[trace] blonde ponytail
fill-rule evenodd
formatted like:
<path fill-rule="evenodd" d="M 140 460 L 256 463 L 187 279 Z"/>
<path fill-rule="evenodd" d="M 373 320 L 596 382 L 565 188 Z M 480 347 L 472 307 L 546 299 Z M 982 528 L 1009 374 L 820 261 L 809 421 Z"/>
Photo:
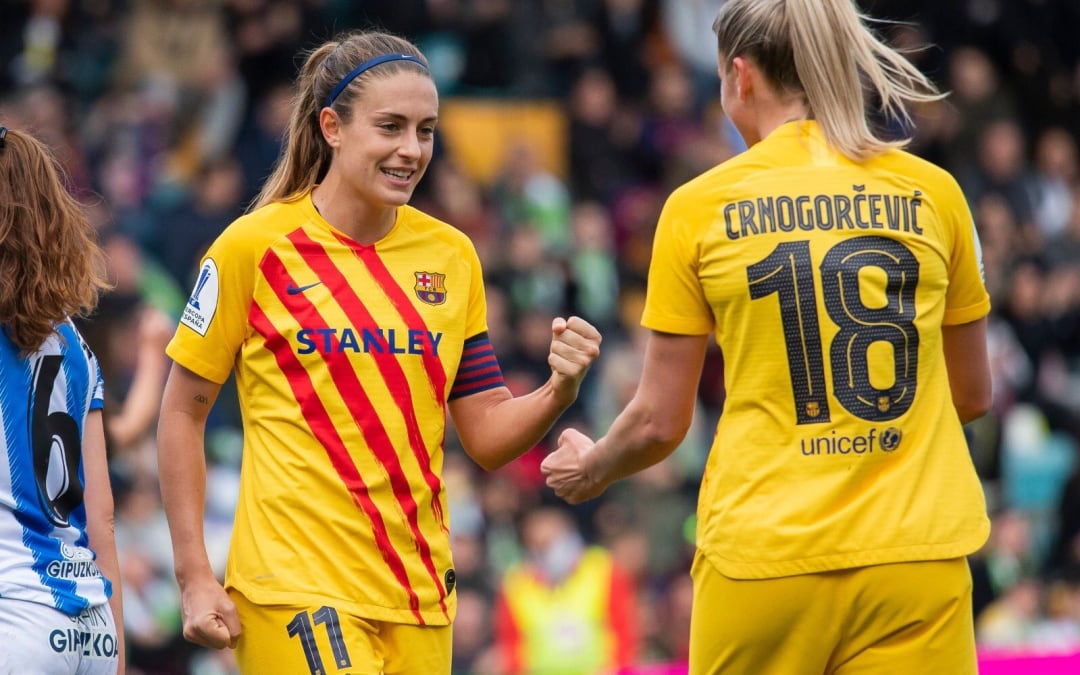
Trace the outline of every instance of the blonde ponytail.
<path fill-rule="evenodd" d="M 714 25 L 720 51 L 728 64 L 737 56 L 746 56 L 755 60 L 764 73 L 782 92 L 799 93 L 805 97 L 811 114 L 819 123 L 827 139 L 838 151 L 855 160 L 863 160 L 892 148 L 905 147 L 911 139 L 885 140 L 872 131 L 867 115 L 865 83 L 877 96 L 881 110 L 886 116 L 910 125 L 909 103 L 939 100 L 943 97 L 934 84 L 902 55 L 879 40 L 867 26 L 868 17 L 858 13 L 851 0 L 727 0 Z"/>

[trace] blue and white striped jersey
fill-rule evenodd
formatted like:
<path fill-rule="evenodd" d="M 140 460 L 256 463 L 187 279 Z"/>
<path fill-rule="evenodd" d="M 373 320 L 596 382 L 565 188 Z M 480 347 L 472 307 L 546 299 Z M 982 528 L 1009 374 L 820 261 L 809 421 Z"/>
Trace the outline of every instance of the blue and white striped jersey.
<path fill-rule="evenodd" d="M 112 591 L 110 582 L 101 575 L 88 544 L 86 511 L 82 497 L 85 483 L 82 459 L 83 431 L 88 412 L 103 408 L 103 384 L 97 360 L 71 322 L 67 320 L 32 356 L 21 356 L 18 349 L 0 330 L 0 411 L 3 427 L 0 439 L 0 598 L 20 599 L 50 605 L 73 617 L 89 607 L 105 604 Z"/>

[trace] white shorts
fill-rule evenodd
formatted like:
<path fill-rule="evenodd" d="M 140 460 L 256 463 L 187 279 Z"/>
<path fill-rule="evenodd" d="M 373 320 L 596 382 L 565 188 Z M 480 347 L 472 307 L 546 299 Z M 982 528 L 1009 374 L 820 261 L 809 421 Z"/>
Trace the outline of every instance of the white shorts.
<path fill-rule="evenodd" d="M 117 672 L 119 659 L 116 628 L 110 607 L 106 605 L 91 608 L 72 618 L 54 608 L 38 603 L 20 600 L 0 598 L 0 675 L 23 675 L 29 673 L 44 675 L 113 675 Z"/>

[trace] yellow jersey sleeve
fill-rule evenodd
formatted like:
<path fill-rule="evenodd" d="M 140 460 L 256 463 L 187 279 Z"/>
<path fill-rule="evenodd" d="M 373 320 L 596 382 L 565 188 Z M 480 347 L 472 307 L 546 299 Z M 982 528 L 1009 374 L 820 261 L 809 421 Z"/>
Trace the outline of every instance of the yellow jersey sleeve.
<path fill-rule="evenodd" d="M 220 384 L 228 378 L 242 344 L 250 332 L 248 313 L 251 305 L 257 264 L 255 254 L 263 249 L 246 233 L 241 221 L 237 221 L 223 232 L 204 256 L 192 293 L 184 310 L 176 333 L 165 351 L 174 361 L 202 377 Z"/>
<path fill-rule="evenodd" d="M 946 295 L 946 304 L 943 325 L 956 325 L 971 322 L 986 316 L 990 309 L 990 302 L 983 275 L 980 244 L 970 209 L 960 187 L 950 175 L 941 195 L 942 203 L 946 210 L 943 217 L 947 240 L 951 245 L 948 262 L 949 283 Z"/>
<path fill-rule="evenodd" d="M 649 271 L 645 307 L 641 323 L 648 329 L 669 333 L 691 335 L 709 334 L 714 329 L 714 317 L 704 293 L 698 274 L 699 262 L 698 239 L 691 230 L 690 223 L 695 222 L 690 206 L 680 203 L 680 191 L 676 191 L 666 202 L 658 222 Z"/>
<path fill-rule="evenodd" d="M 464 334 L 467 339 L 487 331 L 486 310 L 486 300 L 482 266 L 477 253 L 470 241 L 462 247 L 462 252 L 468 262 L 471 272 L 470 293 L 466 317 L 466 329 Z"/>

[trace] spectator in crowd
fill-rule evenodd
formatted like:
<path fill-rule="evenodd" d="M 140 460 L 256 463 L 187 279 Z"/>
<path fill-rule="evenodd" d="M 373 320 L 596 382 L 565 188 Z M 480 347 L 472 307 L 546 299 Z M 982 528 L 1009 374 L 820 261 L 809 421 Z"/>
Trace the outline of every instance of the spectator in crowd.
<path fill-rule="evenodd" d="M 1037 580 L 1031 577 L 1024 577 L 1019 579 L 1005 591 L 1002 597 L 992 603 L 981 612 L 976 627 L 977 640 L 986 648 L 1018 652 L 1026 645 L 1031 644 L 1040 614 L 1040 586 Z"/>
<path fill-rule="evenodd" d="M 126 28 L 116 72 L 120 87 L 155 90 L 168 100 L 175 110 L 174 127 L 170 130 L 177 142 L 176 151 L 171 154 L 171 171 L 182 176 L 190 176 L 205 162 L 222 157 L 235 141 L 243 111 L 245 93 L 225 31 L 225 19 L 216 0 L 147 0 L 133 5 Z"/>
<path fill-rule="evenodd" d="M 1005 118 L 988 123 L 978 140 L 978 162 L 971 171 L 960 174 L 959 179 L 969 198 L 976 201 L 989 194 L 995 194 L 1004 198 L 1017 222 L 1021 250 L 1034 255 L 1037 251 L 1039 233 L 1035 224 L 1035 205 L 1036 191 L 1034 179 L 1025 161 L 1025 140 L 1021 129 L 1015 120 Z"/>
<path fill-rule="evenodd" d="M 1062 491 L 1057 512 L 1057 531 L 1051 551 L 1050 564 L 1051 569 L 1066 571 L 1073 574 L 1080 574 L 1080 462 L 1066 483 Z"/>
<path fill-rule="evenodd" d="M 1053 241 L 1063 234 L 1072 216 L 1074 186 L 1080 178 L 1076 142 L 1066 130 L 1060 127 L 1051 127 L 1041 133 L 1036 143 L 1034 186 L 1034 219 L 1040 237 L 1045 241 Z"/>
<path fill-rule="evenodd" d="M 160 399 L 169 365 L 164 349 L 175 328 L 175 322 L 159 309 L 145 303 L 138 294 L 113 292 L 103 295 L 97 314 L 82 322 L 87 342 L 100 357 L 102 372 L 107 375 L 105 391 L 106 408 L 105 425 L 111 459 L 120 463 L 130 461 L 137 464 L 147 458 L 131 458 L 131 454 L 140 455 L 139 446 L 150 438 L 156 423 Z"/>
<path fill-rule="evenodd" d="M 1015 112 L 1011 91 L 1002 85 L 999 73 L 986 53 L 976 47 L 964 46 L 952 52 L 948 67 L 948 82 L 951 86 L 950 111 L 947 164 L 962 172 L 975 170 L 978 166 L 979 145 L 989 126 L 999 120 L 1015 120 Z"/>
<path fill-rule="evenodd" d="M 500 671 L 508 674 L 561 673 L 568 675 L 588 675 L 617 672 L 634 664 L 638 647 L 638 635 L 635 587 L 609 551 L 598 547 L 588 547 L 569 516 L 556 507 L 545 507 L 529 512 L 521 526 L 526 559 L 506 571 L 499 590 L 494 617 L 497 645 L 504 665 Z"/>
<path fill-rule="evenodd" d="M 611 76 L 600 68 L 590 68 L 582 72 L 573 83 L 569 96 L 569 124 L 567 152 L 570 166 L 570 188 L 574 197 L 580 200 L 595 200 L 608 204 L 617 191 L 634 182 L 637 159 L 634 144 L 637 134 L 637 125 L 631 115 L 621 108 Z"/>
<path fill-rule="evenodd" d="M 968 560 L 972 568 L 973 586 L 973 611 L 977 617 L 984 609 L 1002 597 L 1024 577 L 1033 578 L 1038 566 L 1033 554 L 1030 521 L 1024 513 L 1006 509 L 994 515 L 992 535 L 983 549 Z"/>
<path fill-rule="evenodd" d="M 145 246 L 153 257 L 160 262 L 176 284 L 186 288 L 191 285 L 198 270 L 198 264 L 209 245 L 216 239 L 230 222 L 241 213 L 244 194 L 243 175 L 239 163 L 229 156 L 208 162 L 198 169 L 192 178 L 190 192 L 182 197 L 178 202 L 161 215 L 165 222 L 183 223 L 183 228 L 165 228 Z"/>

